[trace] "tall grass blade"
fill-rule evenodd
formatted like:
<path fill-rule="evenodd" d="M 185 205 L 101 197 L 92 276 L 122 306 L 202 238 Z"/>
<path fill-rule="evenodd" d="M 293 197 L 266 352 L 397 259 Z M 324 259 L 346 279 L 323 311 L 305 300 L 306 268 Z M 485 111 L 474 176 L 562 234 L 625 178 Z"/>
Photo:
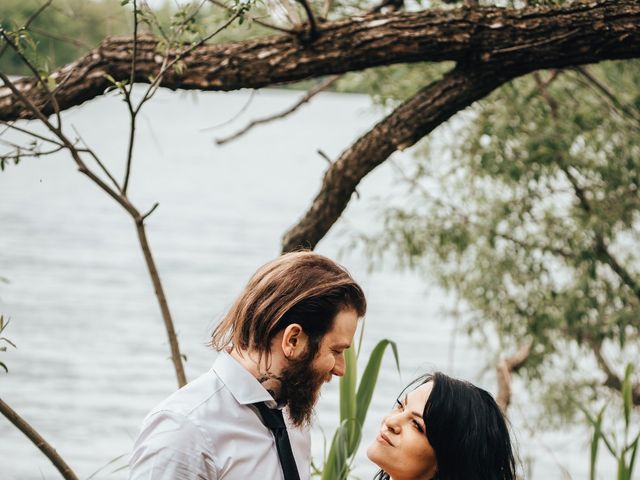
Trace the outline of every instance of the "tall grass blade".
<path fill-rule="evenodd" d="M 632 388 L 631 377 L 633 370 L 633 366 L 630 362 L 626 367 L 622 390 L 622 392 L 624 411 L 625 427 L 628 431 L 629 426 L 630 418 L 631 411 L 633 407 L 632 392 Z"/>
<path fill-rule="evenodd" d="M 602 437 L 602 431 L 601 427 L 604 413 L 606 408 L 606 404 L 600 411 L 597 416 L 593 425 L 594 429 L 591 443 L 590 462 L 590 480 L 596 480 L 596 464 L 599 444 Z"/>

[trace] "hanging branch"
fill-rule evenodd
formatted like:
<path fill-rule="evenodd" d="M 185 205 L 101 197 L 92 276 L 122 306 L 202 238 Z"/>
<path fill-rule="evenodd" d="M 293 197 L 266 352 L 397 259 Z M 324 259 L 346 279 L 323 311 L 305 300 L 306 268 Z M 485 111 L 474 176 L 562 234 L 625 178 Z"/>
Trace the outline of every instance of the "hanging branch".
<path fill-rule="evenodd" d="M 614 273 L 619 277 L 623 284 L 627 286 L 638 300 L 640 300 L 640 284 L 635 280 L 630 272 L 622 265 L 621 265 L 611 252 L 608 245 L 601 232 L 594 228 L 594 242 L 593 249 L 598 259 L 609 266 Z M 585 190 L 579 185 L 578 181 L 565 164 L 561 162 L 560 167 L 572 186 L 580 207 L 586 214 L 590 214 L 594 210 L 586 195 Z"/>
<path fill-rule="evenodd" d="M 495 67 L 470 65 L 454 68 L 441 79 L 425 87 L 361 137 L 336 160 L 326 171 L 320 191 L 303 217 L 283 237 L 282 250 L 286 252 L 301 248 L 313 248 L 341 215 L 362 178 L 386 160 L 393 152 L 410 147 L 457 112 L 463 109 L 507 81 L 514 72 Z"/>
<path fill-rule="evenodd" d="M 17 428 L 30 439 L 33 444 L 50 460 L 65 480 L 79 480 L 76 475 L 52 446 L 25 420 L 6 403 L 0 397 L 0 412 Z"/>
<path fill-rule="evenodd" d="M 311 89 L 293 105 L 284 111 L 261 118 L 253 120 L 246 126 L 234 133 L 226 137 L 222 137 L 215 140 L 217 145 L 222 145 L 231 141 L 235 140 L 245 134 L 253 128 L 259 125 L 265 124 L 275 120 L 284 118 L 297 110 L 319 93 L 327 89 L 337 81 L 341 77 L 338 75 L 332 75 Z"/>
<path fill-rule="evenodd" d="M 514 355 L 500 359 L 496 367 L 498 384 L 498 392 L 496 396 L 496 402 L 505 416 L 510 405 L 512 396 L 511 385 L 512 374 L 517 372 L 525 363 L 529 357 L 531 352 L 532 345 L 530 342 L 522 345 Z"/>
<path fill-rule="evenodd" d="M 259 25 L 264 27 L 281 33 L 292 34 L 292 35 L 297 33 L 296 31 L 288 29 L 266 22 L 259 18 L 249 15 L 246 17 L 251 21 Z M 226 10 L 229 12 L 234 12 L 234 9 L 217 0 L 208 0 L 213 4 Z"/>
<path fill-rule="evenodd" d="M 618 392 L 622 392 L 623 382 L 622 378 L 617 374 L 613 370 L 604 356 L 602 350 L 602 339 L 586 338 L 587 342 L 592 349 L 597 362 L 599 366 L 606 376 L 604 383 L 605 386 Z M 640 384 L 634 384 L 631 389 L 633 405 L 640 405 Z"/>

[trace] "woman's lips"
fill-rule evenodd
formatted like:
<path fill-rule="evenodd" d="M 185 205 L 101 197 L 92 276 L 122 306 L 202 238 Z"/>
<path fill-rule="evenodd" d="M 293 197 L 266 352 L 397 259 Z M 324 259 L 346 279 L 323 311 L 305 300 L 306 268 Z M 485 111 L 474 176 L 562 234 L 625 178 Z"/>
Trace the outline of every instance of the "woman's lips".
<path fill-rule="evenodd" d="M 386 434 L 382 432 L 380 432 L 377 439 L 382 443 L 385 443 L 393 447 L 394 445 Z"/>

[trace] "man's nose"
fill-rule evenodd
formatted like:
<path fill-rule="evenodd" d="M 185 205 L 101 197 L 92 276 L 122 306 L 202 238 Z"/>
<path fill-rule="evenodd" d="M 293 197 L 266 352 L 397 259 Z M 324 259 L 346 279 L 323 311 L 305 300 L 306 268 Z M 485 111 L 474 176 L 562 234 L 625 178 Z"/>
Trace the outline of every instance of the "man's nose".
<path fill-rule="evenodd" d="M 344 354 L 340 354 L 336 359 L 336 361 L 334 367 L 331 372 L 334 375 L 340 377 L 344 375 L 345 369 L 345 363 Z"/>

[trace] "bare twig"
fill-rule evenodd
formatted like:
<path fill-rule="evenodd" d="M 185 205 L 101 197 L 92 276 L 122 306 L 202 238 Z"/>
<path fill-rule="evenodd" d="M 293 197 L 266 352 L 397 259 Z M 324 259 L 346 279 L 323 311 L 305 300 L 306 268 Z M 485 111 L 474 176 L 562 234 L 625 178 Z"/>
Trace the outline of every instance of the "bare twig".
<path fill-rule="evenodd" d="M 594 245 L 593 247 L 598 259 L 602 261 L 609 266 L 612 270 L 632 292 L 639 301 L 640 299 L 640 285 L 626 268 L 622 266 L 610 251 L 606 241 L 600 232 L 594 229 Z M 589 214 L 593 212 L 593 208 L 587 197 L 584 189 L 579 185 L 578 181 L 565 164 L 561 163 L 560 167 L 571 184 L 574 190 L 574 192 L 580 206 L 585 213 Z"/>
<path fill-rule="evenodd" d="M 131 98 L 131 95 L 135 79 L 137 50 L 138 48 L 138 16 L 137 1 L 133 0 L 133 20 L 134 24 L 133 45 L 129 86 L 128 91 L 126 85 L 124 88 L 124 96 L 130 115 L 130 125 L 125 172 L 121 192 L 126 195 L 130 178 L 136 127 L 136 116 L 139 109 L 134 109 Z"/>
<path fill-rule="evenodd" d="M 623 382 L 620 376 L 615 373 L 602 353 L 602 340 L 587 339 L 589 344 L 592 348 L 594 355 L 599 366 L 605 374 L 606 378 L 604 384 L 608 388 L 621 392 L 622 390 Z M 640 405 L 640 383 L 632 386 L 632 400 L 634 405 Z"/>
<path fill-rule="evenodd" d="M 79 480 L 76 475 L 52 446 L 25 420 L 6 403 L 0 397 L 0 412 L 16 427 L 31 440 L 31 441 L 53 464 L 65 480 Z"/>
<path fill-rule="evenodd" d="M 539 72 L 534 72 L 533 77 L 535 81 L 539 91 L 541 95 L 548 105 L 551 111 L 552 118 L 555 120 L 558 116 L 558 104 L 553 97 L 547 92 L 547 87 L 551 81 L 543 81 Z"/>
<path fill-rule="evenodd" d="M 24 158 L 33 158 L 40 157 L 52 154 L 61 151 L 66 147 L 62 146 L 58 147 L 51 150 L 42 151 L 30 149 L 26 150 L 27 153 L 20 153 L 21 148 L 16 145 L 16 151 L 19 153 L 9 154 L 0 154 L 0 159 L 13 160 L 18 160 Z"/>
<path fill-rule="evenodd" d="M 159 205 L 159 204 L 157 201 L 150 210 L 146 213 L 141 216 L 141 220 L 143 221 L 153 213 Z"/>
<path fill-rule="evenodd" d="M 17 126 L 12 122 L 7 122 L 0 119 L 0 124 L 5 125 L 8 129 L 12 129 L 39 139 L 43 141 L 57 145 L 62 145 L 62 144 L 50 138 L 40 135 L 36 133 L 23 128 Z"/>
<path fill-rule="evenodd" d="M 326 22 L 326 18 L 327 19 L 330 12 L 332 8 L 333 3 L 332 0 L 324 0 L 323 2 L 322 17 Z"/>
<path fill-rule="evenodd" d="M 44 4 L 33 13 L 27 20 L 21 29 L 21 30 L 25 30 L 29 28 L 31 24 L 42 12 L 50 6 L 53 0 L 47 0 Z M 5 44 L 0 50 L 0 58 L 4 54 L 6 50 L 9 45 Z"/>
<path fill-rule="evenodd" d="M 216 139 L 216 144 L 221 145 L 227 143 L 238 138 L 246 133 L 256 126 L 270 122 L 275 120 L 284 118 L 294 112 L 303 105 L 311 100 L 314 96 L 330 87 L 332 85 L 340 78 L 340 75 L 332 75 L 319 84 L 312 88 L 301 98 L 293 105 L 284 111 L 251 121 L 249 124 L 238 131 L 226 137 Z"/>
<path fill-rule="evenodd" d="M 54 94 L 50 90 L 47 84 L 42 77 L 33 63 L 27 59 L 17 46 L 3 30 L 0 30 L 0 33 L 5 40 L 6 44 L 12 48 L 14 52 L 32 72 L 34 76 L 47 94 L 48 100 L 52 103 L 57 120 L 58 128 L 60 128 L 61 124 L 60 111 L 59 106 Z"/>
<path fill-rule="evenodd" d="M 224 126 L 229 124 L 233 122 L 246 111 L 251 104 L 255 96 L 257 90 L 252 90 L 247 100 L 239 110 L 230 118 L 218 124 L 208 127 L 202 128 L 201 131 L 213 130 Z"/>
<path fill-rule="evenodd" d="M 180 52 L 169 62 L 164 62 L 158 74 L 150 85 L 136 109 L 136 113 L 139 111 L 143 104 L 151 98 L 155 94 L 166 71 L 174 66 L 179 61 L 195 49 L 199 47 L 225 29 L 238 18 L 242 15 L 242 11 L 239 10 L 219 28 L 199 41 L 194 43 L 187 48 Z"/>
<path fill-rule="evenodd" d="M 131 66 L 129 88 L 129 92 L 130 94 L 134 84 L 136 67 L 136 62 L 138 43 L 138 15 L 137 0 L 133 0 L 133 49 L 131 59 Z"/>
<path fill-rule="evenodd" d="M 511 401 L 511 380 L 512 374 L 518 371 L 524 364 L 530 356 L 532 346 L 531 341 L 522 345 L 516 353 L 509 357 L 500 359 L 496 368 L 498 380 L 498 392 L 496 396 L 496 402 L 500 408 L 504 415 L 506 415 L 508 407 Z"/>
<path fill-rule="evenodd" d="M 78 152 L 85 153 L 89 154 L 94 160 L 102 171 L 110 180 L 113 183 L 116 190 L 120 188 L 116 180 L 109 171 L 94 151 L 89 147 L 87 143 L 76 128 L 72 125 L 73 130 L 78 138 L 84 146 L 84 148 L 78 149 L 77 148 Z"/>
<path fill-rule="evenodd" d="M 307 0 L 297 0 L 303 7 L 306 13 L 309 24 L 309 31 L 310 39 L 314 39 L 317 38 L 318 34 L 316 21 L 312 9 Z"/>
<path fill-rule="evenodd" d="M 57 33 L 52 32 L 36 27 L 32 26 L 29 30 L 40 35 L 65 42 L 81 48 L 87 50 L 91 50 L 92 46 L 81 40 L 77 38 L 71 37 Z"/>
<path fill-rule="evenodd" d="M 326 160 L 329 165 L 330 165 L 334 162 L 333 161 L 329 156 L 327 153 L 320 149 L 317 149 L 317 153 L 325 160 Z"/>
<path fill-rule="evenodd" d="M 266 28 L 276 31 L 289 34 L 297 34 L 295 31 L 266 22 L 261 19 L 257 17 L 251 16 L 247 16 L 248 19 L 253 22 Z M 217 0 L 208 0 L 213 4 L 222 8 L 230 12 L 234 12 L 234 9 Z"/>
<path fill-rule="evenodd" d="M 292 25 L 297 26 L 301 24 L 301 19 L 298 12 L 290 0 L 275 0 L 276 5 L 280 6 L 284 14 Z"/>
<path fill-rule="evenodd" d="M 573 69 L 576 73 L 584 78 L 589 86 L 608 100 L 614 108 L 639 124 L 640 124 L 640 116 L 634 109 L 623 103 L 612 93 L 610 89 L 591 74 L 586 67 L 582 67 L 578 66 Z"/>

